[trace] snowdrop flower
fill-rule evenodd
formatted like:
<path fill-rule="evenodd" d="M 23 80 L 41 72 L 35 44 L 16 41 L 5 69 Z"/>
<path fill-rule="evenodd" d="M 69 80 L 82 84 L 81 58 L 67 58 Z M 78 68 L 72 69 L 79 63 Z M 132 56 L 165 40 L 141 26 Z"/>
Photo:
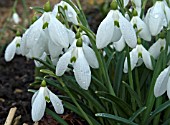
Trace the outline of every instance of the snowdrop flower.
<path fill-rule="evenodd" d="M 48 43 L 49 41 L 53 42 L 53 49 L 55 47 L 57 46 L 56 50 L 57 49 L 61 50 L 62 48 L 66 48 L 69 46 L 70 40 L 74 40 L 70 37 L 72 37 L 72 31 L 68 30 L 60 21 L 56 19 L 54 15 L 50 12 L 44 12 L 42 16 L 30 26 L 30 27 L 25 33 L 23 36 L 22 40 L 22 44 L 23 55 L 25 55 L 29 58 L 36 57 L 36 58 L 41 57 L 44 52 L 48 53 L 49 50 L 51 55 L 52 54 L 51 52 L 52 46 L 51 45 L 52 43 Z M 56 51 L 57 55 L 60 55 L 57 53 Z"/>
<path fill-rule="evenodd" d="M 14 58 L 15 52 L 17 54 L 21 54 L 20 48 L 21 38 L 20 36 L 16 36 L 13 40 L 7 47 L 5 51 L 5 59 L 8 63 L 10 61 Z"/>
<path fill-rule="evenodd" d="M 135 9 L 136 9 L 139 15 L 140 15 L 141 11 L 141 3 L 142 5 L 141 0 L 131 0 L 135 5 Z M 128 5 L 129 1 L 130 0 L 124 0 L 124 7 L 126 7 Z"/>
<path fill-rule="evenodd" d="M 119 41 L 115 42 L 113 42 L 113 46 L 116 50 L 116 51 L 120 52 L 124 49 L 126 44 L 125 45 L 125 41 L 123 37 L 121 37 Z"/>
<path fill-rule="evenodd" d="M 137 66 L 139 66 L 144 62 L 145 65 L 148 69 L 153 70 L 152 61 L 151 63 L 150 53 L 140 44 L 136 46 L 130 53 L 131 69 L 132 70 Z M 128 67 L 127 56 L 124 63 L 124 73 L 128 73 Z"/>
<path fill-rule="evenodd" d="M 147 41 L 150 41 L 151 39 L 151 34 L 148 28 L 148 27 L 142 19 L 140 19 L 140 17 L 136 15 L 137 16 L 133 16 L 131 20 L 132 25 L 136 28 L 137 31 L 139 31 L 139 37 Z"/>
<path fill-rule="evenodd" d="M 170 8 L 164 3 L 166 2 L 161 1 L 157 1 L 154 6 L 148 9 L 145 19 L 145 21 L 147 24 L 149 28 L 152 35 L 154 36 L 158 35 L 165 25 L 166 28 L 169 23 L 170 19 Z"/>
<path fill-rule="evenodd" d="M 15 24 L 17 24 L 21 21 L 19 15 L 15 12 L 14 14 L 13 12 L 12 18 Z"/>
<path fill-rule="evenodd" d="M 56 16 L 58 13 L 59 6 L 63 7 L 65 11 L 66 17 L 68 21 L 74 23 L 76 25 L 78 25 L 79 24 L 77 18 L 77 13 L 75 11 L 67 2 L 62 1 L 58 4 L 56 4 L 53 10 L 53 14 Z"/>
<path fill-rule="evenodd" d="M 160 74 L 156 80 L 156 82 L 154 88 L 154 93 L 155 97 L 158 97 L 165 93 L 167 91 L 168 98 L 170 99 L 170 66 L 169 66 L 163 70 Z"/>
<path fill-rule="evenodd" d="M 163 38 L 159 38 L 149 49 L 150 50 L 148 50 L 151 55 L 152 55 L 154 59 L 157 59 L 159 56 L 162 50 L 164 50 L 166 45 L 166 41 L 165 38 L 161 39 Z"/>
<path fill-rule="evenodd" d="M 50 102 L 51 101 L 56 113 L 61 114 L 63 114 L 64 110 L 62 103 L 62 101 L 53 93 L 48 89 L 46 85 L 42 85 L 42 87 L 40 87 L 40 89 L 36 92 L 34 94 L 32 98 L 32 108 L 31 112 L 32 116 L 32 120 L 35 122 L 39 121 L 43 116 L 45 111 L 46 106 L 46 102 Z M 43 82 L 45 82 L 44 80 Z"/>
<path fill-rule="evenodd" d="M 59 76 L 63 75 L 66 70 L 68 66 L 68 64 L 72 64 L 74 69 L 73 71 L 75 76 L 76 80 L 82 89 L 88 90 L 89 84 L 90 86 L 91 78 L 91 73 L 89 65 L 93 68 L 98 68 L 99 66 L 98 61 L 96 57 L 95 53 L 89 46 L 84 43 L 83 43 L 81 38 L 80 37 L 77 41 L 76 39 L 66 53 L 61 56 L 57 64 L 56 69 L 56 75 Z"/>
<path fill-rule="evenodd" d="M 40 67 L 44 65 L 38 61 L 34 60 L 35 65 L 36 67 Z M 41 60 L 46 61 L 47 54 L 44 52 L 42 56 L 40 58 Z"/>
<path fill-rule="evenodd" d="M 119 11 L 120 10 L 115 9 L 114 10 L 110 10 L 110 11 L 106 17 L 101 23 L 99 26 L 98 31 L 97 29 L 96 42 L 97 48 L 101 49 L 102 48 L 106 47 L 109 43 L 118 41 L 118 39 L 119 41 L 122 35 L 124 39 L 127 44 L 132 48 L 134 48 L 136 46 L 137 42 L 136 34 L 134 29 L 131 23 L 124 17 L 123 16 Z"/>

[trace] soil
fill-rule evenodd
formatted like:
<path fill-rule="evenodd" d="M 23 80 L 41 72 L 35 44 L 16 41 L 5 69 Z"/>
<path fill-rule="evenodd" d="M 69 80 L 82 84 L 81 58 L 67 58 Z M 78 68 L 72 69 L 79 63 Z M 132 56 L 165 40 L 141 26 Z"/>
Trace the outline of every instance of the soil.
<path fill-rule="evenodd" d="M 27 91 L 30 83 L 34 81 L 34 66 L 33 61 L 29 60 L 27 60 L 24 58 L 20 56 L 15 57 L 12 61 L 7 63 L 2 56 L 0 59 L 0 124 L 2 124 L 4 123 L 9 111 L 11 107 L 17 107 L 17 110 L 15 116 L 17 116 L 21 115 L 21 122 L 30 123 L 31 119 L 30 118 L 30 112 L 31 106 L 30 102 L 32 95 L 32 93 L 30 93 Z"/>

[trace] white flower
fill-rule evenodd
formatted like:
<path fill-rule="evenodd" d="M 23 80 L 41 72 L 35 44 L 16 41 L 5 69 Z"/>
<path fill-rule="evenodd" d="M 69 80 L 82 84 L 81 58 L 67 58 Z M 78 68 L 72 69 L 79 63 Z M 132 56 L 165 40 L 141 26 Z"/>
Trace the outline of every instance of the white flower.
<path fill-rule="evenodd" d="M 79 24 L 77 18 L 77 13 L 75 11 L 67 2 L 62 1 L 58 4 L 56 4 L 53 10 L 53 14 L 56 16 L 58 13 L 59 6 L 63 7 L 63 8 L 65 11 L 66 16 L 68 21 L 74 23 L 76 25 L 78 25 Z"/>
<path fill-rule="evenodd" d="M 164 39 L 159 38 L 149 49 L 150 50 L 148 50 L 150 54 L 155 58 L 153 59 L 157 59 L 161 52 L 161 51 L 165 49 L 166 44 L 166 40 Z"/>
<path fill-rule="evenodd" d="M 44 65 L 38 61 L 34 60 L 35 65 L 36 67 L 40 67 Z M 42 61 L 46 61 L 47 54 L 44 52 L 43 55 L 38 59 L 44 60 Z"/>
<path fill-rule="evenodd" d="M 14 14 L 13 12 L 12 18 L 15 24 L 16 23 L 17 24 L 21 21 L 19 15 L 15 12 Z"/>
<path fill-rule="evenodd" d="M 154 6 L 148 9 L 145 19 L 145 21 L 147 24 L 149 28 L 152 35 L 154 36 L 158 35 L 165 25 L 166 28 L 169 23 L 170 17 L 170 8 L 164 3 L 166 2 L 161 1 L 157 1 Z"/>
<path fill-rule="evenodd" d="M 137 66 L 141 65 L 143 61 L 145 65 L 148 69 L 153 70 L 152 61 L 151 63 L 150 53 L 140 44 L 141 45 L 137 45 L 136 48 L 133 49 L 130 53 L 131 69 L 132 70 Z M 128 73 L 128 67 L 127 56 L 124 63 L 124 73 Z"/>
<path fill-rule="evenodd" d="M 122 15 L 118 10 L 111 10 L 106 17 L 101 23 L 99 26 L 98 31 L 97 29 L 96 42 L 97 48 L 102 48 L 106 47 L 109 43 L 118 41 L 118 39 L 119 41 L 122 35 L 124 39 L 127 44 L 132 48 L 134 48 L 136 46 L 137 42 L 136 34 L 134 29 L 131 23 L 124 17 Z"/>
<path fill-rule="evenodd" d="M 5 51 L 5 59 L 8 63 L 10 61 L 14 58 L 15 52 L 17 54 L 21 54 L 20 48 L 21 38 L 20 36 L 16 36 L 13 40 L 7 47 Z"/>
<path fill-rule="evenodd" d="M 167 91 L 168 98 L 170 99 L 170 66 L 169 66 L 163 70 L 160 74 L 156 80 L 156 82 L 154 88 L 154 93 L 155 97 L 158 97 L 165 93 Z"/>
<path fill-rule="evenodd" d="M 87 90 L 90 84 L 91 80 L 91 73 L 89 65 L 93 68 L 98 68 L 99 66 L 96 56 L 94 52 L 89 46 L 84 43 L 82 43 L 82 47 L 77 47 L 76 44 L 77 44 L 76 41 L 78 40 L 75 40 L 72 45 L 66 53 L 61 56 L 57 64 L 56 69 L 56 75 L 59 76 L 63 75 L 66 70 L 67 70 L 68 64 L 72 64 L 74 69 L 74 73 L 76 80 L 80 86 L 82 88 L 86 90 Z"/>
<path fill-rule="evenodd" d="M 32 98 L 32 109 L 31 113 L 32 115 L 32 120 L 36 122 L 40 120 L 43 116 L 45 111 L 46 105 L 46 100 L 47 102 L 51 101 L 54 108 L 56 112 L 56 113 L 61 114 L 63 114 L 64 110 L 62 103 L 62 101 L 53 93 L 46 87 L 40 87 L 40 89 L 36 92 L 35 93 Z"/>
<path fill-rule="evenodd" d="M 33 23 L 27 31 L 23 34 L 21 45 L 22 55 L 26 56 L 29 58 L 35 57 L 37 58 L 41 57 L 44 52 L 51 55 L 52 60 L 61 54 L 60 51 L 61 53 L 62 48 L 66 48 L 70 45 L 69 44 L 73 42 L 75 36 L 74 32 L 68 29 L 58 20 L 55 17 L 51 12 L 45 12 L 37 21 Z"/>
<path fill-rule="evenodd" d="M 142 19 L 141 20 L 139 16 L 133 16 L 131 20 L 132 25 L 135 26 L 137 27 L 135 27 L 137 31 L 141 31 L 139 33 L 139 37 L 147 41 L 150 41 L 151 39 L 151 34 L 148 28 L 148 27 Z"/>
<path fill-rule="evenodd" d="M 122 36 L 119 41 L 115 42 L 113 42 L 113 47 L 117 50 L 115 51 L 121 52 L 124 48 L 126 44 L 125 45 L 125 41 L 123 37 L 124 36 Z"/>

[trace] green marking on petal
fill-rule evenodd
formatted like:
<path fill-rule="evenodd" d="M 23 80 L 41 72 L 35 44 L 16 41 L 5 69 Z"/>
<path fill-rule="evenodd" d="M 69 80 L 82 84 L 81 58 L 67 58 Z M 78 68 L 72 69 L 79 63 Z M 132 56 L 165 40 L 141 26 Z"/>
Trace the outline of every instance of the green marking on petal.
<path fill-rule="evenodd" d="M 50 98 L 47 96 L 45 96 L 45 99 L 48 104 L 50 102 Z"/>
<path fill-rule="evenodd" d="M 142 58 L 142 53 L 140 51 L 138 54 L 138 58 Z"/>
<path fill-rule="evenodd" d="M 44 23 L 42 28 L 44 29 L 48 27 L 48 22 Z"/>
<path fill-rule="evenodd" d="M 115 20 L 114 23 L 114 25 L 118 27 L 119 29 L 120 25 L 119 27 L 119 22 Z"/>
<path fill-rule="evenodd" d="M 76 62 L 76 57 L 74 55 L 70 60 L 71 64 L 73 62 Z"/>

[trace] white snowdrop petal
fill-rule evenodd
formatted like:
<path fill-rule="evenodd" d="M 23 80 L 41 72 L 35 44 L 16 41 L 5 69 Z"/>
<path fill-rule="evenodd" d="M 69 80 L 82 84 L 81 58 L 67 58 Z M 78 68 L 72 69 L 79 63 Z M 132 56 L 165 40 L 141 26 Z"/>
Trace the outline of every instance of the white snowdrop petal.
<path fill-rule="evenodd" d="M 93 52 L 93 48 L 92 50 L 88 45 L 84 44 L 83 45 L 83 49 L 84 55 L 89 65 L 93 68 L 99 68 L 99 64 L 96 56 L 94 50 Z"/>
<path fill-rule="evenodd" d="M 72 30 L 68 29 L 67 30 L 69 38 L 69 41 L 70 45 L 74 42 L 75 38 L 75 34 Z"/>
<path fill-rule="evenodd" d="M 123 0 L 124 2 L 124 7 L 126 7 L 128 5 L 129 1 L 130 0 Z"/>
<path fill-rule="evenodd" d="M 50 23 L 49 23 L 48 27 L 49 35 L 53 43 L 54 42 L 57 46 L 58 44 L 60 45 L 64 48 L 67 48 L 69 45 L 69 37 L 67 29 L 62 23 L 55 18 L 55 16 L 51 15 Z"/>
<path fill-rule="evenodd" d="M 91 78 L 91 73 L 90 68 L 87 61 L 86 60 L 84 56 L 82 48 L 78 48 L 78 57 L 76 61 L 73 66 L 74 70 L 74 75 L 76 79 L 76 80 L 80 86 L 82 88 L 86 90 L 88 90 L 89 84 L 90 86 Z"/>
<path fill-rule="evenodd" d="M 42 56 L 43 54 L 47 49 L 46 48 L 48 45 L 48 40 L 45 33 L 42 31 L 39 39 L 34 45 L 32 48 L 32 56 L 38 58 Z"/>
<path fill-rule="evenodd" d="M 64 2 L 67 7 L 66 14 L 67 20 L 70 22 L 75 23 L 73 24 L 78 25 L 79 24 L 77 18 L 77 14 L 73 8 L 66 2 Z"/>
<path fill-rule="evenodd" d="M 61 114 L 65 113 L 64 112 L 64 110 L 62 102 L 56 95 L 49 90 L 48 89 L 50 100 L 56 112 L 56 113 Z"/>
<path fill-rule="evenodd" d="M 121 13 L 119 13 L 119 21 L 120 29 L 122 33 L 122 35 L 124 38 L 129 47 L 134 48 L 137 44 L 136 32 L 135 31 L 133 28 L 132 24 L 124 17 L 123 17 Z"/>
<path fill-rule="evenodd" d="M 168 27 L 170 23 L 170 8 L 169 7 L 165 5 L 165 12 L 167 21 Z"/>
<path fill-rule="evenodd" d="M 54 7 L 53 11 L 52 9 L 52 14 L 56 17 L 58 13 L 58 8 L 59 4 L 56 4 Z"/>
<path fill-rule="evenodd" d="M 83 44 L 84 42 L 86 45 L 90 45 L 91 43 L 89 37 L 86 35 L 82 35 Z"/>
<path fill-rule="evenodd" d="M 134 48 L 130 53 L 131 69 L 132 70 L 135 68 L 138 61 L 138 53 L 136 48 Z M 128 67 L 127 56 L 125 59 L 124 66 L 124 70 L 123 68 L 124 73 L 128 73 Z"/>
<path fill-rule="evenodd" d="M 32 120 L 35 121 L 35 122 L 40 120 L 43 116 L 45 111 L 46 103 L 44 95 L 44 87 L 41 87 L 39 90 L 39 91 L 35 99 L 34 100 L 33 104 L 32 105 L 32 111 L 31 112 L 32 116 Z"/>
<path fill-rule="evenodd" d="M 27 48 L 32 49 L 32 48 L 34 45 L 34 44 L 38 42 L 41 35 L 43 23 L 43 16 L 41 16 L 38 20 L 31 25 L 29 29 L 26 30 L 28 30 L 25 37 L 27 38 L 25 38 L 26 46 Z"/>
<path fill-rule="evenodd" d="M 168 67 L 164 69 L 160 74 L 156 80 L 156 82 L 154 88 L 154 93 L 155 97 L 162 96 L 160 95 L 164 94 L 167 89 L 167 85 L 169 77 L 170 69 L 170 67 Z"/>
<path fill-rule="evenodd" d="M 141 7 L 141 0 L 132 0 L 134 3 L 136 7 Z"/>
<path fill-rule="evenodd" d="M 16 38 L 14 38 L 14 39 L 7 47 L 5 51 L 5 61 L 9 62 L 10 61 L 13 59 L 16 51 L 16 42 L 15 44 Z"/>
<path fill-rule="evenodd" d="M 20 22 L 20 19 L 18 14 L 17 13 L 13 13 L 12 17 L 14 22 L 17 24 Z"/>
<path fill-rule="evenodd" d="M 115 42 L 113 42 L 113 45 L 116 50 L 116 51 L 121 52 L 124 48 L 126 44 L 125 45 L 125 41 L 123 37 L 124 36 L 122 36 L 119 41 Z"/>
<path fill-rule="evenodd" d="M 149 53 L 155 58 L 153 59 L 157 59 L 161 52 L 162 47 L 164 50 L 165 48 L 166 43 L 165 39 L 160 39 L 162 38 L 159 39 L 150 47 L 148 51 L 149 51 Z"/>
<path fill-rule="evenodd" d="M 40 67 L 44 65 L 38 61 L 34 60 L 34 62 L 36 66 L 36 67 Z M 41 60 L 46 61 L 46 56 L 48 55 L 44 52 L 40 58 Z"/>
<path fill-rule="evenodd" d="M 59 60 L 56 67 L 56 75 L 58 76 L 62 76 L 66 70 L 69 63 L 70 63 L 71 55 L 71 51 L 69 51 L 67 52 L 59 58 Z"/>
<path fill-rule="evenodd" d="M 97 48 L 98 48 L 100 49 L 105 47 L 111 42 L 114 30 L 114 22 L 112 17 L 113 13 L 113 11 L 111 10 L 106 17 L 100 24 L 97 31 L 96 40 L 96 44 Z"/>
<path fill-rule="evenodd" d="M 167 23 L 163 9 L 163 3 L 159 1 L 157 1 L 154 6 L 150 9 L 149 14 L 148 24 L 150 31 L 153 36 L 155 36 L 159 34 L 163 27 L 163 26 L 167 26 Z"/>
<path fill-rule="evenodd" d="M 170 98 L 170 77 L 168 78 L 167 87 L 167 93 L 169 100 Z"/>
<path fill-rule="evenodd" d="M 34 102 L 34 101 L 38 94 L 39 90 L 37 91 L 36 91 L 32 97 L 31 102 L 31 106 Z"/>
<path fill-rule="evenodd" d="M 119 30 L 121 29 L 116 26 L 114 28 L 114 30 L 112 40 L 112 42 L 117 42 L 119 39 L 120 41 L 120 39 L 122 35 L 121 31 Z"/>
<path fill-rule="evenodd" d="M 59 56 L 62 52 L 63 47 L 62 49 L 62 47 L 55 44 L 53 44 L 55 43 L 50 40 L 48 43 L 48 48 L 50 56 L 53 58 L 59 57 Z"/>
<path fill-rule="evenodd" d="M 147 41 L 150 41 L 151 39 L 151 34 L 148 27 L 140 18 L 141 17 L 136 16 L 132 18 L 131 22 L 134 24 L 136 24 L 132 22 L 135 20 L 136 20 L 136 23 L 138 31 L 141 30 L 139 33 L 139 36 L 143 39 Z"/>
<path fill-rule="evenodd" d="M 140 45 L 142 49 L 142 55 L 143 61 L 145 65 L 148 69 L 153 70 L 152 61 L 151 60 L 150 53 L 141 45 Z"/>

